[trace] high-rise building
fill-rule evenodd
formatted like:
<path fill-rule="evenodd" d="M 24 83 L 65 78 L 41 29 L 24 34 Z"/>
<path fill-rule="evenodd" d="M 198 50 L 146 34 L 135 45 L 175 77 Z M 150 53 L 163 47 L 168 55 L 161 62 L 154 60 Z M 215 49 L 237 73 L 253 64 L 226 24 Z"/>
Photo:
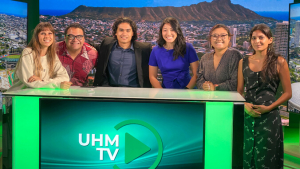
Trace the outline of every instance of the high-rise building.
<path fill-rule="evenodd" d="M 295 34 L 294 41 L 295 47 L 298 47 L 299 46 L 300 34 L 300 21 L 296 21 L 295 28 Z"/>
<path fill-rule="evenodd" d="M 232 34 L 230 42 L 231 42 L 232 47 L 236 47 L 237 46 L 236 43 L 237 29 L 238 28 L 230 27 L 229 27 L 231 35 Z"/>
<path fill-rule="evenodd" d="M 243 48 L 247 50 L 249 49 L 250 45 L 250 43 L 246 41 L 244 41 L 243 44 Z"/>
<path fill-rule="evenodd" d="M 279 54 L 284 57 L 287 61 L 288 53 L 288 24 L 290 24 L 286 21 L 285 21 L 281 23 L 276 23 L 275 36 L 274 49 L 275 47 L 275 53 Z"/>
<path fill-rule="evenodd" d="M 290 39 L 289 46 L 295 45 L 294 44 L 294 37 L 290 37 Z"/>

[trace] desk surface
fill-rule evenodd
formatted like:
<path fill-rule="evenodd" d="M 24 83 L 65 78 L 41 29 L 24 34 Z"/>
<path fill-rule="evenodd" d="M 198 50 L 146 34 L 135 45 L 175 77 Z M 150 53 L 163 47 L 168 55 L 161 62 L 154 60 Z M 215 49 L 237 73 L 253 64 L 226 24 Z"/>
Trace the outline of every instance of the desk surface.
<path fill-rule="evenodd" d="M 210 101 L 243 102 L 246 100 L 236 91 L 206 91 L 194 89 L 168 89 L 146 88 L 136 88 L 114 87 L 104 87 L 88 88 L 84 88 L 76 86 L 71 86 L 71 88 L 67 90 L 55 89 L 25 89 L 16 91 L 6 92 L 2 94 L 5 96 L 26 96 L 49 97 L 59 97 L 76 98 L 80 98 L 119 99 L 135 99 L 158 100 L 170 100 L 193 101 Z"/>

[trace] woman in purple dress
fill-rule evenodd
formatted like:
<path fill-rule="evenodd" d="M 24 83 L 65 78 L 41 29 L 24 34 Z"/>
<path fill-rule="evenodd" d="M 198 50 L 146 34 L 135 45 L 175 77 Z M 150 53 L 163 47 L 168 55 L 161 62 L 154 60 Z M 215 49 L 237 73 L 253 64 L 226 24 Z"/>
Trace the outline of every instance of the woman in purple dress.
<path fill-rule="evenodd" d="M 171 17 L 167 17 L 163 22 L 160 27 L 159 36 L 157 43 L 158 45 L 154 47 L 151 53 L 149 63 L 149 76 L 151 84 L 155 88 L 164 88 L 191 89 L 195 87 L 197 75 L 196 74 L 199 62 L 197 61 L 199 60 L 195 50 L 191 44 L 186 42 L 179 24 L 178 20 Z M 162 84 L 157 80 L 158 67 L 161 71 L 163 79 Z M 193 75 L 191 78 L 189 71 L 190 65 Z"/>

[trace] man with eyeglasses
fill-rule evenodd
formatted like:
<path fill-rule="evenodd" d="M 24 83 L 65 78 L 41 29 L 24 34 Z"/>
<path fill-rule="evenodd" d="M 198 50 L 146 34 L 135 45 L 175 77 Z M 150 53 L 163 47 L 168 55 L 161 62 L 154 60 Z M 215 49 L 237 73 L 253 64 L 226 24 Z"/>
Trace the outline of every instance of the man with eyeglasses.
<path fill-rule="evenodd" d="M 87 43 L 85 43 L 85 32 L 83 27 L 78 23 L 74 23 L 70 25 L 65 29 L 65 41 L 59 42 L 57 44 L 57 54 L 62 64 L 66 69 L 70 78 L 70 82 L 72 82 L 74 86 L 88 86 L 88 75 L 95 66 L 98 55 L 98 53 L 96 49 Z"/>
<path fill-rule="evenodd" d="M 107 37 L 102 41 L 101 45 L 96 48 L 99 54 L 94 84 L 94 86 L 102 86 L 125 87 L 135 87 L 150 88 L 151 84 L 149 78 L 149 68 L 148 64 L 150 55 L 152 48 L 150 44 L 136 41 L 137 37 L 137 27 L 134 21 L 129 18 L 125 17 L 117 18 L 112 27 L 113 37 Z"/>

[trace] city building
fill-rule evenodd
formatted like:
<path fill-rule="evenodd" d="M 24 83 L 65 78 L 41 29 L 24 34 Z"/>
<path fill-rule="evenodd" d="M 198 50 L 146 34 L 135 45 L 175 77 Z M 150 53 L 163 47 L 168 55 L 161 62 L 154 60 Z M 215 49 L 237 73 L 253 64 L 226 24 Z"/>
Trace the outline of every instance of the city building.
<path fill-rule="evenodd" d="M 18 36 L 15 34 L 9 34 L 9 38 L 13 40 L 15 40 Z"/>
<path fill-rule="evenodd" d="M 295 42 L 294 37 L 290 37 L 290 40 L 289 44 L 291 47 L 294 43 Z"/>
<path fill-rule="evenodd" d="M 243 48 L 247 50 L 249 49 L 250 45 L 250 43 L 246 41 L 244 41 L 243 44 Z"/>
<path fill-rule="evenodd" d="M 298 47 L 299 46 L 299 42 L 300 38 L 299 40 L 300 36 L 300 21 L 296 21 L 295 28 L 295 36 L 294 41 L 295 47 Z"/>
<path fill-rule="evenodd" d="M 275 52 L 279 54 L 287 59 L 288 55 L 288 24 L 290 24 L 286 21 L 285 21 L 281 23 L 276 23 L 275 36 L 275 43 L 274 41 Z M 299 43 L 299 40 L 298 41 Z"/>
<path fill-rule="evenodd" d="M 230 31 L 231 35 L 232 33 L 231 40 L 230 39 L 232 47 L 236 47 L 237 46 L 236 42 L 237 32 L 237 28 L 231 27 L 229 27 Z"/>

